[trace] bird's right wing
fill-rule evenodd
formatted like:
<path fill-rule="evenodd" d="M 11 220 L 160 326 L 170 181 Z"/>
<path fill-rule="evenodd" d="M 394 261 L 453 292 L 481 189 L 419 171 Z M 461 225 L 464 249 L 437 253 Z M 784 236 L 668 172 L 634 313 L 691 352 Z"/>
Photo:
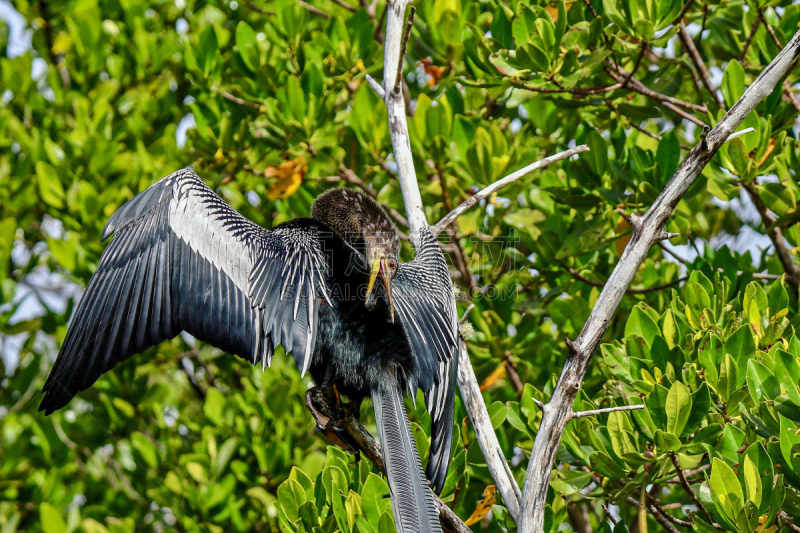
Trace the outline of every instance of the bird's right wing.
<path fill-rule="evenodd" d="M 241 216 L 209 188 L 191 169 L 184 169 L 167 176 L 125 204 L 110 218 L 101 239 L 115 235 L 102 257 L 75 312 L 55 364 L 43 388 L 45 395 L 40 407 L 47 414 L 62 407 L 118 363 L 185 330 L 197 338 L 253 362 L 270 363 L 275 346 L 282 344 L 287 353 L 291 352 L 303 373 L 310 365 L 315 339 L 319 299 L 328 300 L 325 258 L 317 237 L 325 228 L 309 219 L 299 219 L 268 231 Z"/>
<path fill-rule="evenodd" d="M 430 454 L 426 472 L 436 492 L 442 492 L 450 459 L 454 413 L 454 399 L 457 380 L 457 314 L 454 291 L 449 269 L 437 241 L 425 227 L 420 233 L 420 241 L 415 259 L 407 263 L 401 263 L 393 279 L 392 289 L 396 312 L 403 326 L 420 368 L 420 378 L 419 387 L 424 391 L 426 406 L 432 418 Z"/>

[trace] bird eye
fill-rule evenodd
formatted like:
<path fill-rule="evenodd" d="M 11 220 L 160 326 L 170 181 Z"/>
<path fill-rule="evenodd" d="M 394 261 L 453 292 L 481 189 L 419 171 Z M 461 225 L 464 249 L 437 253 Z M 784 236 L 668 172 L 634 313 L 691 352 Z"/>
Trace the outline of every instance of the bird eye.
<path fill-rule="evenodd" d="M 389 263 L 389 268 L 393 270 L 394 269 L 395 269 L 397 265 L 395 261 L 394 260 L 390 260 Z"/>

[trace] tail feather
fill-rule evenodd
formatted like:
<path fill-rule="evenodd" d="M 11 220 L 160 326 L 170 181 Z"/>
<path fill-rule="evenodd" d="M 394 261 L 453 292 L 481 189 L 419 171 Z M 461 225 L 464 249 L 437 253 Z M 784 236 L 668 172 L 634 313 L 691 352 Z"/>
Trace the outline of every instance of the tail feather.
<path fill-rule="evenodd" d="M 399 533 L 438 533 L 442 531 L 433 499 L 432 492 L 423 471 L 400 391 L 396 386 L 382 386 L 371 392 L 382 452 L 390 490 L 396 527 Z"/>

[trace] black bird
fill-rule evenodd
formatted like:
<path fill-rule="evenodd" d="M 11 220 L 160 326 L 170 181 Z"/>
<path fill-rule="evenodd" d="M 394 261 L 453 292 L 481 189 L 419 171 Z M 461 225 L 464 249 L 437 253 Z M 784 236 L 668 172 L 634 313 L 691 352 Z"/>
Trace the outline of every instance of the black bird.
<path fill-rule="evenodd" d="M 79 392 L 91 386 L 101 375 L 131 356 L 183 332 L 263 367 L 269 365 L 278 344 L 291 353 L 303 375 L 309 369 L 317 386 L 334 388 L 357 402 L 369 396 L 373 403 L 398 531 L 441 532 L 431 492 L 426 482 L 403 402 L 403 394 L 422 388 L 432 420 L 430 456 L 426 472 L 433 490 L 442 491 L 451 451 L 456 373 L 456 310 L 450 273 L 440 249 L 427 228 L 422 230 L 414 261 L 400 263 L 398 233 L 383 209 L 368 196 L 350 189 L 332 189 L 314 201 L 311 218 L 296 219 L 267 230 L 247 220 L 216 195 L 191 169 L 184 169 L 167 176 L 125 204 L 109 219 L 101 238 L 114 234 L 76 309 L 57 359 L 43 389 L 44 397 L 40 407 L 47 415 L 64 406 Z"/>

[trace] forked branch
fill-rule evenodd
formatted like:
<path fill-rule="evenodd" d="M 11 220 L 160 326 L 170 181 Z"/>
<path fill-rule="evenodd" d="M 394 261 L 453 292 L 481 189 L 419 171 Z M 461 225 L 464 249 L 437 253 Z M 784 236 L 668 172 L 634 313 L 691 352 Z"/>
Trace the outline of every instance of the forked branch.
<path fill-rule="evenodd" d="M 548 404 L 543 406 L 543 415 L 529 461 L 521 505 L 518 533 L 530 533 L 542 531 L 548 485 L 555 457 L 565 426 L 573 417 L 572 405 L 580 388 L 590 360 L 631 281 L 653 245 L 659 242 L 669 217 L 678 203 L 706 165 L 757 104 L 766 98 L 796 64 L 800 55 L 800 31 L 766 68 L 722 119 L 688 155 L 652 206 L 634 225 L 633 236 L 597 300 L 585 325 L 576 340 L 569 343 L 570 352 L 557 385 Z"/>

